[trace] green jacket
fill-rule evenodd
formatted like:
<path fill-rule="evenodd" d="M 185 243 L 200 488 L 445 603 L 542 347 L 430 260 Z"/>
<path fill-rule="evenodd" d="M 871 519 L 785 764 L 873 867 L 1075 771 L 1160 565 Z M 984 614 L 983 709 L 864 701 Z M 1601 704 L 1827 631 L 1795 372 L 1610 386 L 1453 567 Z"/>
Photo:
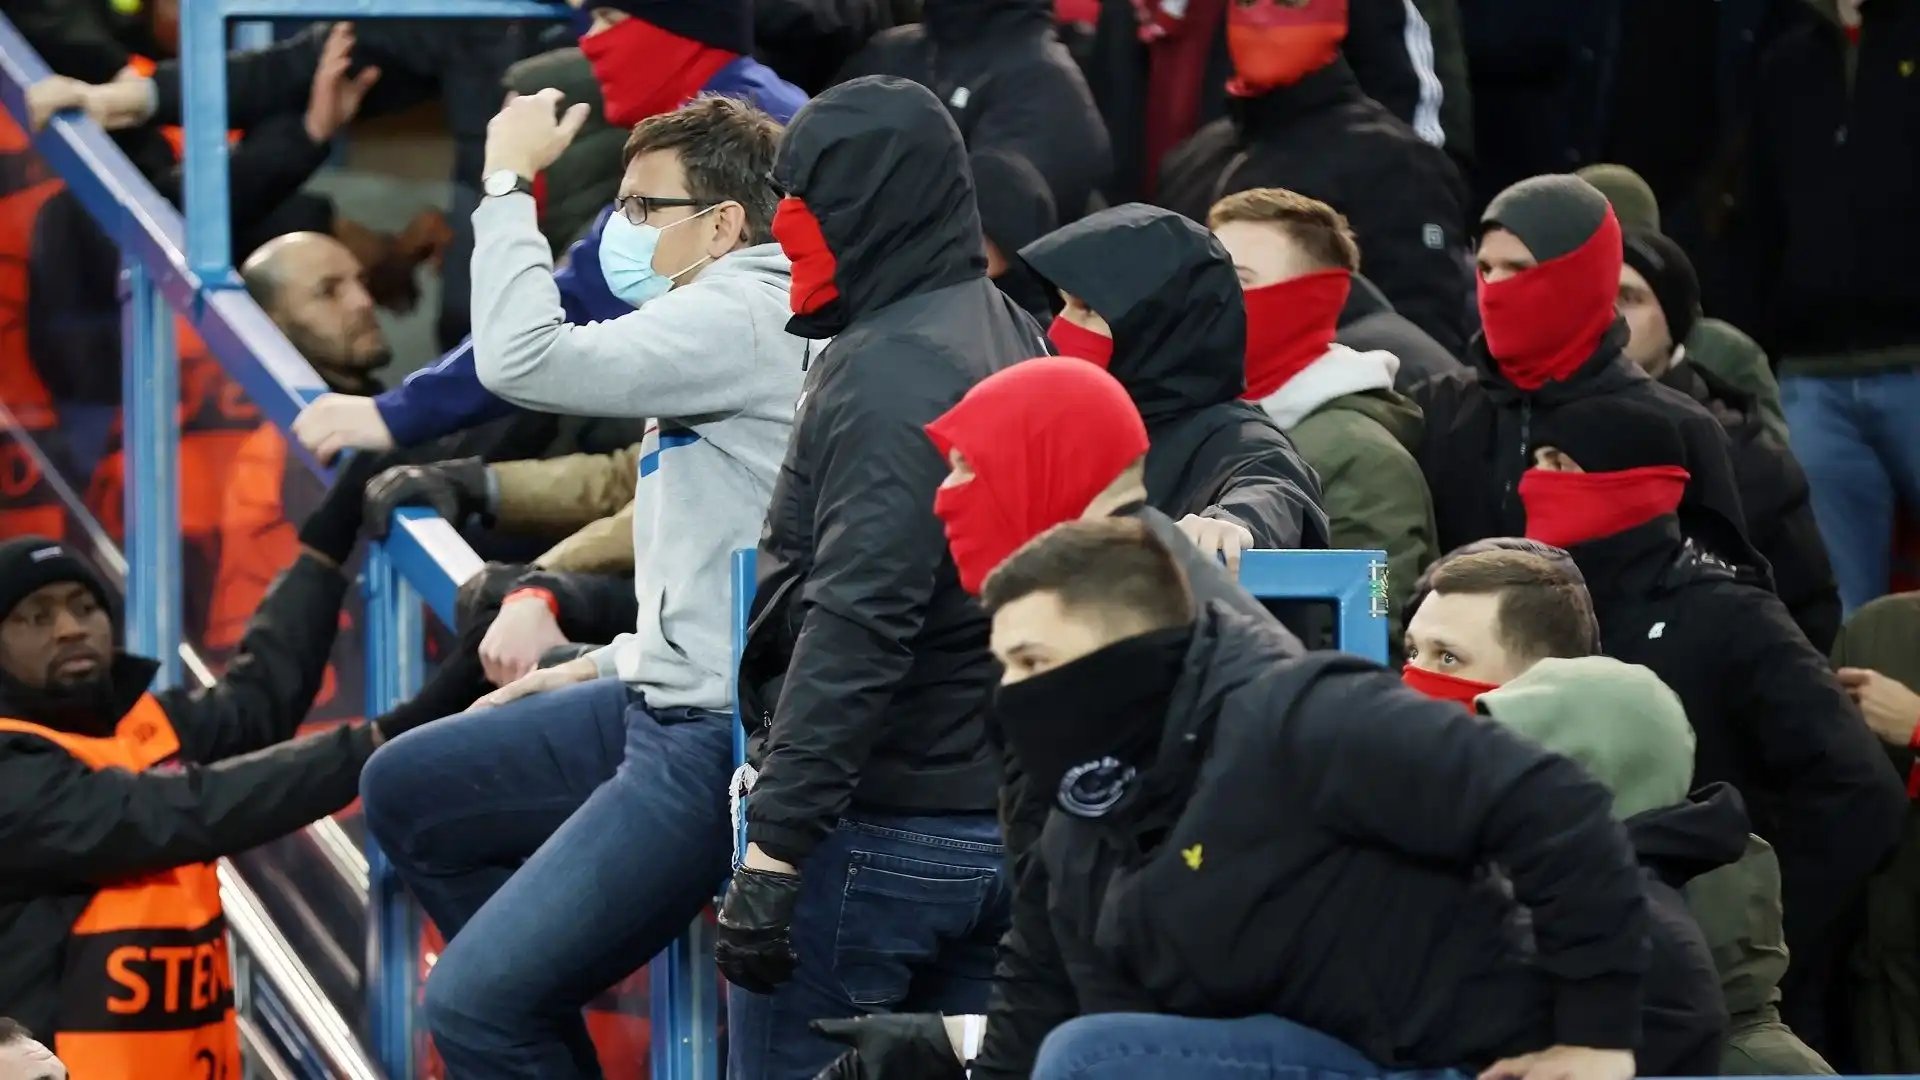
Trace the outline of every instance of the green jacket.
<path fill-rule="evenodd" d="M 1423 438 L 1424 422 L 1418 407 L 1392 389 L 1399 361 L 1386 352 L 1357 352 L 1338 344 L 1260 403 L 1289 435 L 1302 457 L 1319 475 L 1334 548 L 1377 549 L 1387 552 L 1389 584 L 1389 648 L 1397 657 L 1402 639 L 1402 607 L 1423 570 L 1436 558 L 1437 531 L 1431 497 L 1413 452 Z"/>
<path fill-rule="evenodd" d="M 549 87 L 561 90 L 568 104 L 584 102 L 591 106 L 587 122 L 569 146 L 544 173 L 540 227 L 556 259 L 589 229 L 599 212 L 615 198 L 622 176 L 621 156 L 628 132 L 610 125 L 604 117 L 602 94 L 589 63 L 578 47 L 567 47 L 525 59 L 508 68 L 503 81 L 508 89 L 526 96 Z"/>
<path fill-rule="evenodd" d="M 1712 317 L 1698 319 L 1684 343 L 1686 358 L 1755 398 L 1760 408 L 1763 426 L 1785 446 L 1789 445 L 1787 425 L 1781 401 L 1780 389 L 1765 352 L 1753 339 L 1729 323 Z"/>

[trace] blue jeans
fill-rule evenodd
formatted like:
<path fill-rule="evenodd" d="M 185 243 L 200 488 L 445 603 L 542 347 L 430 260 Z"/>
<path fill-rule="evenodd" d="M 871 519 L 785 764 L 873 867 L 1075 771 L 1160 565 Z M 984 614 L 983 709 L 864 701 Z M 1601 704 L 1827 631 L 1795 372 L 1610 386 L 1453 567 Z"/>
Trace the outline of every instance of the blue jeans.
<path fill-rule="evenodd" d="M 1009 923 L 1011 894 L 997 820 L 992 814 L 899 817 L 866 814 L 845 818 L 803 867 L 803 884 L 790 929 L 799 964 L 794 978 L 768 997 L 729 987 L 729 1080 L 810 1080 L 846 1048 L 810 1033 L 808 1020 L 892 1012 L 984 1013 L 998 944 Z"/>
<path fill-rule="evenodd" d="M 1920 511 L 1920 369 L 1868 375 L 1827 377 L 1796 375 L 1780 379 L 1783 409 L 1788 421 L 1793 450 L 1809 479 L 1812 507 L 1834 569 L 1846 614 L 1888 592 L 1893 533 L 1898 503 Z"/>
<path fill-rule="evenodd" d="M 375 753 L 361 776 L 366 825 L 428 914 L 449 940 L 426 984 L 424 1018 L 451 1077 L 466 1080 L 598 1078 L 602 1073 L 580 1012 L 594 997 L 641 966 L 683 932 L 713 896 L 728 869 L 730 849 L 726 790 L 732 762 L 731 719 L 718 713 L 662 712 L 677 723 L 659 721 L 619 680 L 602 679 L 435 722 L 398 738 Z"/>
<path fill-rule="evenodd" d="M 1466 1074 L 1454 1070 L 1392 1071 L 1378 1067 L 1352 1047 L 1329 1036 L 1270 1014 L 1240 1019 L 1202 1019 L 1162 1015 L 1115 1013 L 1085 1016 L 1066 1022 L 1049 1034 L 1039 1050 L 1031 1080 L 1261 1080 L 1466 1080 Z"/>

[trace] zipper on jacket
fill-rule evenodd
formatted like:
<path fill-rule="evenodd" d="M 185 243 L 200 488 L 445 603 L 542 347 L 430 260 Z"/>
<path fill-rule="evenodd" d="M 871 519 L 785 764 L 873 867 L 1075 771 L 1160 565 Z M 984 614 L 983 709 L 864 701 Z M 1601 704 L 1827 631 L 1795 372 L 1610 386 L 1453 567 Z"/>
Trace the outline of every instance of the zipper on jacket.
<path fill-rule="evenodd" d="M 1531 399 L 1527 397 L 1522 399 L 1520 434 L 1518 448 L 1522 475 L 1531 464 L 1530 458 Z M 1517 476 L 1507 485 L 1507 492 L 1510 497 L 1516 495 L 1519 477 Z"/>

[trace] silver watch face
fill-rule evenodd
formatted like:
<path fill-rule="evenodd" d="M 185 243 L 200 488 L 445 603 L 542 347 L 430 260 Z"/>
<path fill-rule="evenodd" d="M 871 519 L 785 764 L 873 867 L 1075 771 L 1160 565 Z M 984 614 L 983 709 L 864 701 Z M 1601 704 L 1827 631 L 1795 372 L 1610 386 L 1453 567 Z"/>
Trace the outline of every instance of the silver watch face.
<path fill-rule="evenodd" d="M 499 170 L 487 175 L 483 181 L 483 189 L 486 195 L 497 197 L 503 196 L 512 192 L 518 184 L 519 178 L 515 173 L 504 170 Z"/>

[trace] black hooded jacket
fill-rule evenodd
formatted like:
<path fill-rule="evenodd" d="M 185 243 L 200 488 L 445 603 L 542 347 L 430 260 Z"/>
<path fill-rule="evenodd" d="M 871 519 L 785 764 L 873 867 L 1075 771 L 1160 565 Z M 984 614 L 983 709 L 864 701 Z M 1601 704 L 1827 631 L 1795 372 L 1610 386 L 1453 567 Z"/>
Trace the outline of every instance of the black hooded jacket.
<path fill-rule="evenodd" d="M 1638 1039 L 1641 981 L 1648 964 L 1647 915 L 1641 877 L 1605 789 L 1571 761 L 1454 706 L 1420 697 L 1375 665 L 1337 653 L 1296 654 L 1282 636 L 1215 603 L 1203 609 L 1174 696 L 1157 761 L 1106 816 L 1086 819 L 1052 809 L 1035 858 L 1017 880 L 1013 927 L 1002 943 L 975 1080 L 1026 1077 L 1045 1034 L 1077 1015 L 1126 1010 L 1208 1018 L 1275 1013 L 1342 1040 L 1387 1068 L 1469 1067 L 1557 1043 L 1631 1049 Z M 1521 907 L 1533 908 L 1531 956 L 1522 961 Z M 1481 871 L 1489 863 L 1505 868 L 1511 895 Z"/>
<path fill-rule="evenodd" d="M 1699 364 L 1683 362 L 1670 366 L 1658 381 L 1692 398 L 1716 417 L 1727 431 L 1748 537 L 1771 567 L 1775 591 L 1816 649 L 1824 655 L 1830 652 L 1841 627 L 1842 609 L 1830 560 L 1811 508 L 1808 481 L 1796 458 L 1767 431 L 1755 399 Z"/>
<path fill-rule="evenodd" d="M 1695 785 L 1725 782 L 1740 790 L 1756 831 L 1776 847 L 1782 871 L 1786 934 L 1801 970 L 1822 971 L 1829 951 L 1841 945 L 1836 926 L 1901 833 L 1907 802 L 1899 776 L 1834 676 L 1825 656 L 1812 647 L 1758 573 L 1707 555 L 1683 538 L 1676 517 L 1667 514 L 1649 523 L 1568 549 L 1585 576 L 1601 626 L 1605 655 L 1652 669 L 1678 696 L 1696 733 Z"/>
<path fill-rule="evenodd" d="M 1517 490 L 1521 474 L 1532 466 L 1532 452 L 1545 442 L 1538 433 L 1570 407 L 1603 408 L 1612 405 L 1649 410 L 1670 422 L 1684 448 L 1683 464 L 1691 474 L 1680 513 L 1689 535 L 1699 538 L 1716 554 L 1764 572 L 1765 566 L 1746 540 L 1743 513 L 1726 434 L 1713 415 L 1681 393 L 1657 383 L 1621 354 L 1629 336 L 1624 321 L 1616 321 L 1590 359 L 1570 378 L 1527 393 L 1507 380 L 1486 350 L 1483 334 L 1472 339 L 1463 370 L 1424 383 L 1411 394 L 1427 420 L 1418 459 L 1433 495 L 1440 550 L 1447 551 L 1480 539 L 1526 535 L 1526 512 Z"/>
<path fill-rule="evenodd" d="M 1452 351 L 1465 341 L 1472 280 L 1467 261 L 1469 194 L 1458 170 L 1446 152 L 1430 144 L 1363 91 L 1345 60 L 1338 60 L 1294 84 L 1254 98 L 1229 98 L 1227 116 L 1208 124 L 1168 154 L 1161 168 L 1157 202 L 1201 222 L 1213 204 L 1226 195 L 1257 187 L 1282 187 L 1327 202 L 1349 219 L 1363 254 L 1363 268 L 1400 312 Z"/>
<path fill-rule="evenodd" d="M 993 811 L 1001 768 L 986 739 L 982 714 L 998 669 L 987 650 L 987 619 L 959 583 L 932 499 L 949 469 L 923 429 L 987 374 L 1045 351 L 1035 323 L 988 281 L 964 145 L 944 107 L 926 89 L 902 79 L 875 76 L 836 87 L 806 105 L 785 131 L 773 178 L 814 214 L 835 260 L 836 299 L 814 314 L 794 316 L 791 332 L 833 342 L 812 359 L 759 549 L 758 582 L 738 690 L 759 777 L 749 803 L 749 839 L 779 859 L 801 863 L 851 804 L 924 812 Z"/>
<path fill-rule="evenodd" d="M 1383 292 L 1362 274 L 1356 273 L 1351 276 L 1349 298 L 1341 314 L 1335 340 L 1357 351 L 1387 351 L 1400 360 L 1393 388 L 1403 394 L 1410 394 L 1414 387 L 1428 379 L 1463 370 L 1463 366 L 1454 354 L 1418 326 L 1397 312 Z"/>
<path fill-rule="evenodd" d="M 1318 479 L 1280 428 L 1260 407 L 1240 399 L 1245 387 L 1245 312 L 1240 287 L 1229 257 L 1209 231 L 1180 215 L 1140 204 L 1127 204 L 1092 215 L 1021 248 L 1020 257 L 1044 280 L 1085 303 L 1109 324 L 1115 345 L 1108 371 L 1125 387 L 1145 421 L 1151 443 L 1145 468 L 1149 503 L 1174 520 L 1194 514 L 1234 521 L 1250 529 L 1259 548 L 1326 548 L 1329 535 Z"/>
<path fill-rule="evenodd" d="M 1091 194 L 1108 180 L 1112 161 L 1107 129 L 1078 66 L 1055 34 L 1049 0 L 924 0 L 920 22 L 878 33 L 840 72 L 839 81 L 870 74 L 898 75 L 927 87 L 946 105 L 970 149 L 993 149 L 1017 154 L 1031 162 L 1045 179 L 1062 219 L 1071 220 L 1086 212 Z"/>

